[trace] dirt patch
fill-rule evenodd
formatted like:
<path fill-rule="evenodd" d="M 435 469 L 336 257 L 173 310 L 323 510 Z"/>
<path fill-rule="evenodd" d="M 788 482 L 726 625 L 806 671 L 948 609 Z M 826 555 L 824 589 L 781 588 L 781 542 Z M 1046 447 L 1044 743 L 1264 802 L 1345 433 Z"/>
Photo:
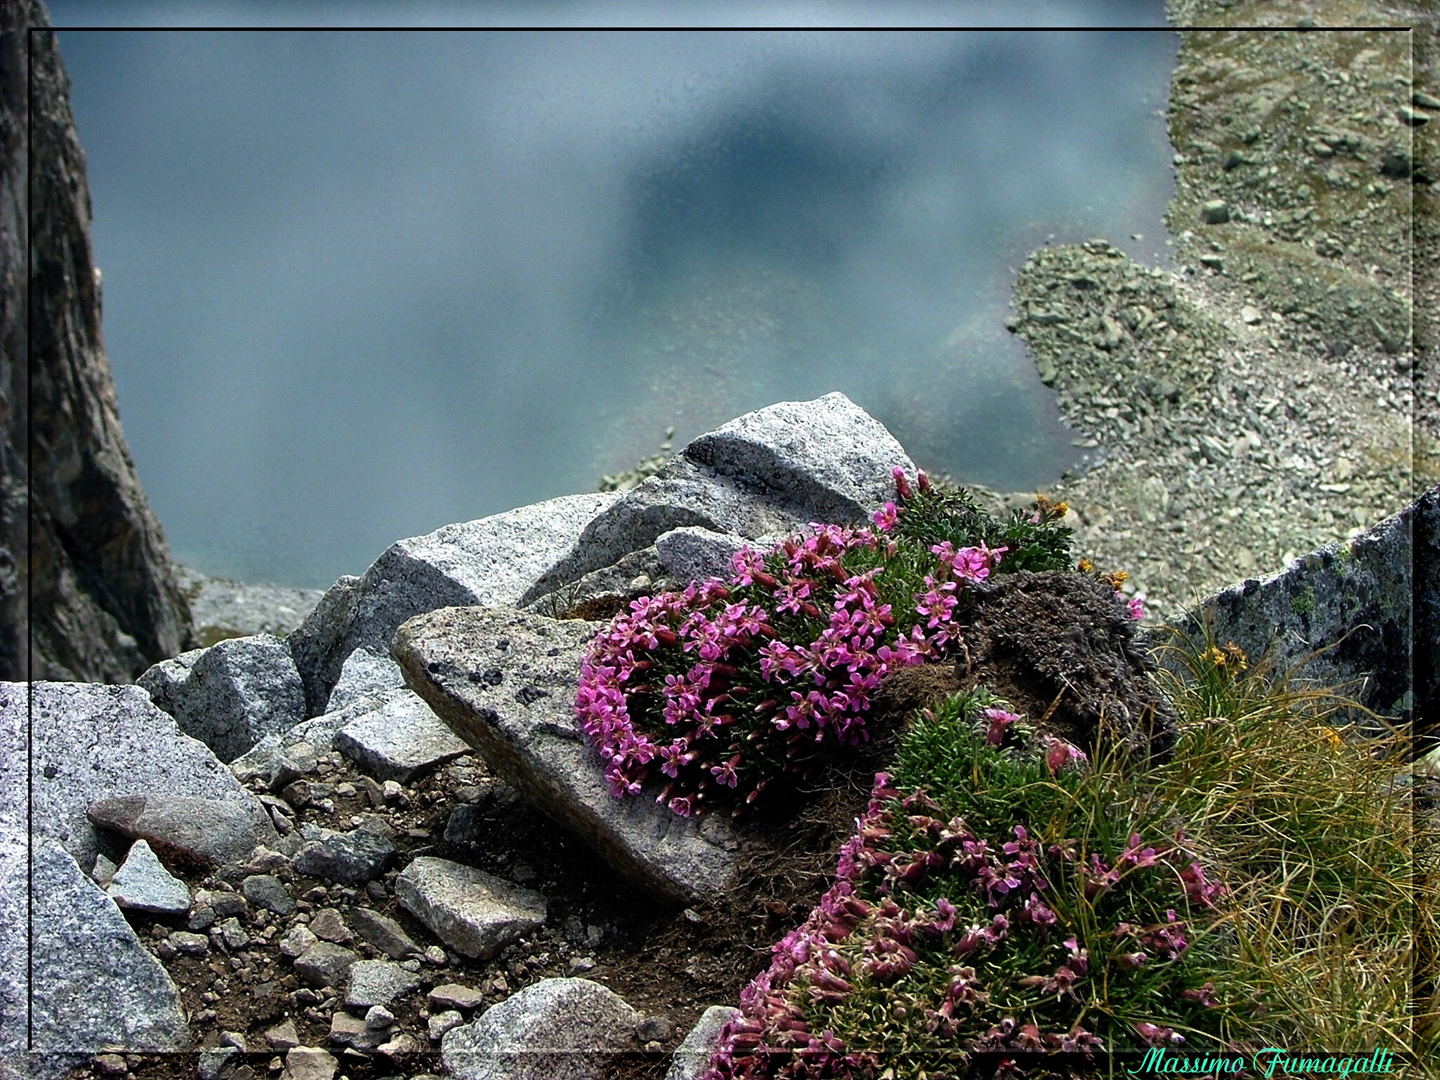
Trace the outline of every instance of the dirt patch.
<path fill-rule="evenodd" d="M 1172 708 L 1150 678 L 1155 666 L 1135 640 L 1135 621 L 1110 588 L 1085 575 L 1059 572 L 1005 574 L 975 590 L 975 605 L 966 621 L 965 646 L 959 663 L 964 686 L 985 685 L 1028 715 L 1042 729 L 1094 754 L 1103 732 L 1106 741 L 1115 741 L 1137 757 L 1167 753 L 1173 745 L 1177 720 Z"/>

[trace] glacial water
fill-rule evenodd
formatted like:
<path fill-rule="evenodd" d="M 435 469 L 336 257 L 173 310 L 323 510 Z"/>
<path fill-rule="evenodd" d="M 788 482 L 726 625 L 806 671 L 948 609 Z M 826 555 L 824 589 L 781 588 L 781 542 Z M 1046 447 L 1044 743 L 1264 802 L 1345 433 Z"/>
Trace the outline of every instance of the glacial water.
<path fill-rule="evenodd" d="M 104 276 L 104 330 L 127 436 L 143 483 L 178 558 L 208 573 L 318 587 L 362 570 L 393 540 L 556 495 L 595 489 L 598 479 L 654 452 L 669 425 L 677 444 L 752 408 L 841 390 L 887 425 L 922 466 L 1007 490 L 1051 482 L 1080 455 L 1022 349 L 1003 329 L 1013 271 L 1045 241 L 1104 237 L 1141 259 L 1163 259 L 1162 212 L 1172 190 L 1163 108 L 1177 41 L 1168 31 L 791 34 L 128 33 L 62 30 L 59 37 L 92 189 L 96 254 Z"/>

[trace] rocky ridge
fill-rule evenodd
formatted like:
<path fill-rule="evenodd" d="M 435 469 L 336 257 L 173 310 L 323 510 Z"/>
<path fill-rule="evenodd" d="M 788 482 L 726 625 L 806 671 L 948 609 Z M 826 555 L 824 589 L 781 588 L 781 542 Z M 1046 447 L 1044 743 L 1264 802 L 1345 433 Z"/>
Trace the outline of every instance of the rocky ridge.
<path fill-rule="evenodd" d="M 1407 32 L 1380 29 L 1360 32 L 1183 31 L 1169 109 L 1177 191 L 1167 216 L 1176 267 L 1142 267 L 1104 241 L 1036 251 L 1017 278 L 1010 329 L 1027 340 L 1043 380 L 1057 389 L 1062 414 L 1101 459 L 1093 469 L 1064 479 L 1048 493 L 1069 503 L 1082 545 L 1109 565 L 1124 566 L 1155 617 L 1165 620 L 1231 581 L 1365 529 L 1440 479 L 1432 442 L 1440 434 L 1435 381 L 1427 356 L 1430 313 L 1416 307 L 1416 288 L 1430 288 L 1436 254 L 1415 248 L 1411 212 L 1426 220 L 1431 181 L 1432 73 L 1420 64 L 1411 78 Z M 1175 24 L 1293 27 L 1311 13 L 1301 4 L 1176 4 Z M 1375 25 L 1386 17 L 1372 11 L 1356 17 Z"/>
<path fill-rule="evenodd" d="M 716 434 L 747 449 L 728 462 L 789 457 L 784 469 L 740 471 L 712 456 L 712 475 L 730 476 L 723 499 L 705 500 L 694 462 L 683 461 L 627 492 L 582 504 L 565 498 L 524 508 L 527 521 L 548 521 L 548 566 L 509 514 L 401 542 L 362 577 L 342 579 L 310 616 L 306 636 L 233 638 L 157 666 L 135 687 L 34 683 L 35 835 L 45 854 L 32 907 L 45 933 L 36 939 L 40 1056 L 30 1063 L 32 1075 L 173 1077 L 178 1059 L 143 1052 L 197 1050 L 201 1078 L 307 1077 L 538 1076 L 563 1067 L 577 1075 L 694 1075 L 722 1010 L 766 961 L 769 944 L 803 917 L 833 866 L 835 835 L 821 830 L 807 849 L 816 874 L 782 887 L 757 866 L 794 865 L 813 821 L 800 813 L 777 834 L 740 832 L 714 816 L 683 821 L 648 799 L 614 801 L 571 711 L 576 675 L 597 623 L 493 605 L 450 606 L 474 565 L 520 567 L 513 545 L 525 545 L 532 560 L 493 587 L 516 599 L 591 579 L 584 605 L 622 603 L 639 580 L 588 570 L 597 534 L 618 564 L 651 566 L 648 589 L 676 583 L 673 568 L 719 566 L 746 536 L 720 531 L 728 522 L 770 527 L 779 507 L 798 520 L 851 498 L 862 516 L 888 494 L 891 467 L 911 468 L 902 447 L 840 394 L 751 413 Z M 971 658 L 1028 710 L 1043 710 L 1055 687 L 1024 688 L 1052 662 L 1033 630 L 1055 628 L 1055 661 L 1083 639 L 1106 649 L 1107 631 L 1080 602 L 1074 627 L 1063 629 L 1062 589 L 1021 574 L 996 583 L 994 613 L 978 605 Z M 827 777 L 812 793 L 839 827 L 851 823 L 869 788 Z M 5 686 L 0 709 L 13 736 L 0 769 L 26 759 L 25 688 Z M 1367 612 L 1335 600 L 1321 575 L 1312 639 L 1341 632 Z M 24 1001 L 24 936 L 0 937 L 0 997 Z M 1392 528 L 1357 547 L 1356 565 L 1403 565 L 1408 530 Z M 340 670 L 318 710 L 301 707 L 306 674 L 338 660 Z M 1293 582 L 1254 589 L 1226 608 L 1235 615 L 1286 601 Z M 0 1058 L 19 1049 L 24 1013 L 7 1011 L 0 1025 Z M 942 678 L 927 690 L 894 691 L 900 713 L 955 684 Z M 6 892 L 3 926 L 24 926 L 23 889 Z M 108 962 L 98 967 L 69 942 L 103 938 Z M 223 700 L 231 713 L 222 730 L 202 722 Z M 1140 685 L 1098 683 L 1095 694 L 1131 695 Z M 567 1023 L 574 1010 L 594 1009 L 592 1028 Z M 379 567 L 404 567 L 404 591 Z M 706 524 L 654 531 L 693 516 Z M 1049 614 L 1024 615 L 1027 596 Z"/>

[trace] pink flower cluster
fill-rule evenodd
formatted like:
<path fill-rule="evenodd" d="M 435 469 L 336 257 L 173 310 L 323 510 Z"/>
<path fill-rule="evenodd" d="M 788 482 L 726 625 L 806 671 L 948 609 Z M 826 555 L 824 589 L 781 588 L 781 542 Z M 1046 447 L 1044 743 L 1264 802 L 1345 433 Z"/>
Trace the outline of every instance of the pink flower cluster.
<path fill-rule="evenodd" d="M 618 796 L 637 795 L 657 771 L 668 781 L 658 799 L 683 817 L 700 811 L 725 787 L 735 800 L 752 801 L 776 773 L 803 768 L 809 759 L 802 742 L 858 745 L 869 738 L 864 726 L 873 695 L 889 672 L 939 656 L 958 633 L 951 620 L 959 587 L 989 576 L 1006 549 L 931 547 L 941 562 L 903 616 L 906 633 L 881 593 L 885 569 L 899 545 L 871 530 L 812 523 L 809 537 L 785 540 L 766 556 L 746 547 L 733 558 L 730 584 L 713 579 L 678 592 L 637 599 L 593 644 L 583 664 L 575 708 L 581 724 L 603 758 L 610 788 Z M 798 624 L 813 635 L 805 645 L 786 640 L 775 627 L 779 621 L 793 632 Z M 894 522 L 894 503 L 875 515 L 882 532 Z M 870 566 L 856 573 L 846 568 L 847 558 Z"/>
<path fill-rule="evenodd" d="M 1004 974 L 1029 948 L 1015 947 L 1021 935 L 1044 943 L 1059 940 L 1060 919 L 1044 898 L 1062 887 L 1087 887 L 1102 878 L 1110 889 L 1134 872 L 1156 868 L 1169 883 L 1184 851 L 1182 831 L 1172 843 L 1151 844 L 1133 833 L 1112 867 L 1097 854 L 1083 868 L 1073 840 L 1043 845 L 1019 824 L 998 846 L 976 836 L 961 818 L 949 816 L 923 790 L 903 794 L 877 773 L 868 808 L 840 853 L 834 883 L 803 923 L 773 947 L 771 964 L 740 995 L 741 1016 L 725 1025 L 704 1080 L 780 1080 L 877 1075 L 887 1064 L 871 1046 L 853 1047 L 825 1021 L 829 1010 L 860 990 L 872 995 L 922 972 L 903 986 L 901 1017 L 941 1045 L 972 1053 L 1106 1050 L 1106 1038 L 1080 1025 L 1096 960 L 1075 932 L 1050 946 L 1055 957 L 1047 972 Z M 1114 965 L 1108 978 L 1152 964 L 1177 964 L 1188 951 L 1187 924 L 1171 907 L 1162 922 L 1144 926 L 1121 921 L 1113 932 L 1091 936 L 1091 942 L 1113 940 L 1097 963 Z M 1108 1035 L 1123 1040 L 1125 1029 L 1147 1046 L 1180 1046 L 1186 1040 L 1171 1027 L 1142 1020 Z M 1190 899 L 1206 908 L 1220 888 L 1190 859 L 1183 884 Z M 1180 1000 L 1209 1009 L 1218 1007 L 1213 983 L 1179 990 Z M 1028 1017 L 989 1012 L 993 1001 L 1014 1002 L 1019 994 L 1038 1002 Z"/>

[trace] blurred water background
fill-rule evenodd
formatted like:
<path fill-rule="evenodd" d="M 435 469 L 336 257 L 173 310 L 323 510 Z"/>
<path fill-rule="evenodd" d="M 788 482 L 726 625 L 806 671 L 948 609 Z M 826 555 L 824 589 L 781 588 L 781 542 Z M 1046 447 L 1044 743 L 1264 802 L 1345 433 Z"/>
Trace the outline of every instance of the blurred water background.
<path fill-rule="evenodd" d="M 1101 236 L 1144 260 L 1163 260 L 1162 211 L 1173 190 L 1163 112 L 1177 41 L 1170 31 L 782 33 L 171 32 L 61 29 L 59 40 L 91 182 L 97 260 L 104 273 L 104 330 L 127 436 L 144 486 L 179 560 L 210 574 L 315 587 L 362 570 L 393 540 L 557 495 L 594 490 L 598 479 L 653 453 L 670 425 L 676 444 L 756 407 L 841 390 L 886 424 L 922 466 L 1009 491 L 1050 482 L 1080 454 L 1022 348 L 1003 330 L 1013 271 L 1041 243 Z M 1060 17 L 1162 25 L 1156 4 L 1066 5 Z M 54 0 L 54 24 L 83 23 L 95 5 Z M 105 17 L 140 24 L 147 9 L 116 0 Z M 945 6 L 948 16 L 983 15 L 986 7 Z"/>

